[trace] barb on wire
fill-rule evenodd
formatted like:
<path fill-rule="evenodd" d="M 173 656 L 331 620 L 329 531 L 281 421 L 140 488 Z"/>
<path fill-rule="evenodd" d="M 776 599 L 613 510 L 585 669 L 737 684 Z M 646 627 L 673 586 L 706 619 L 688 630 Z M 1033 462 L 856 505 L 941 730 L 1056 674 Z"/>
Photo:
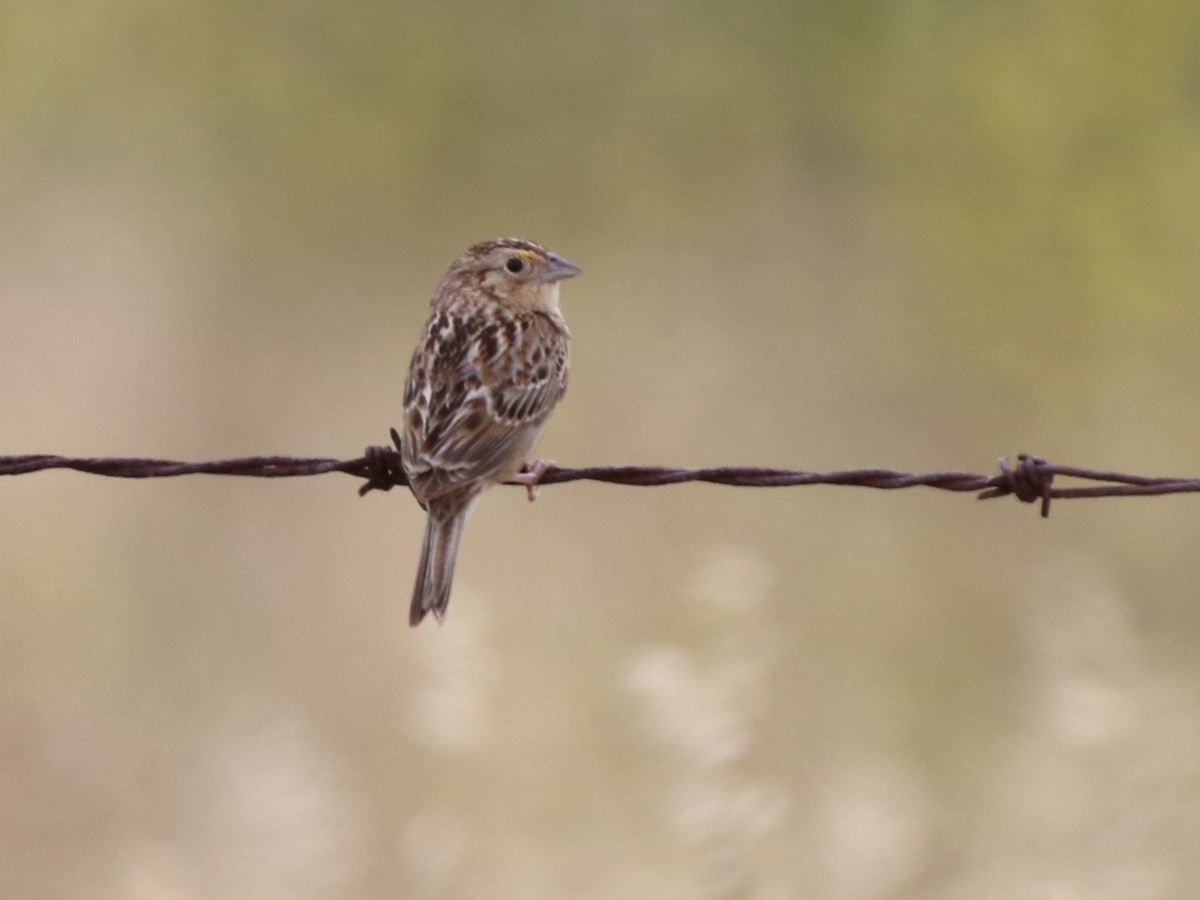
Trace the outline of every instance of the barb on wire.
<path fill-rule="evenodd" d="M 1000 474 L 986 475 L 951 470 L 918 475 L 875 467 L 822 473 L 771 468 L 726 466 L 694 469 L 653 466 L 613 466 L 570 469 L 553 466 L 545 471 L 538 483 L 544 485 L 586 480 L 625 485 L 657 486 L 696 481 L 742 487 L 776 487 L 825 484 L 892 490 L 920 486 L 956 492 L 975 492 L 981 500 L 1011 495 L 1028 504 L 1040 500 L 1042 517 L 1048 517 L 1050 500 L 1200 492 L 1200 479 L 1144 476 L 1054 464 L 1035 456 L 1021 453 L 1014 467 L 1006 458 L 999 459 Z M 134 478 L 170 477 L 191 474 L 210 474 L 278 478 L 341 472 L 364 479 L 359 495 L 408 484 L 401 463 L 399 434 L 391 430 L 393 446 L 369 446 L 361 457 L 348 460 L 278 456 L 259 456 L 192 463 L 148 458 L 68 457 L 53 455 L 0 456 L 0 475 L 16 475 L 51 469 L 68 469 L 111 477 Z M 1089 487 L 1053 487 L 1056 475 L 1103 483 Z"/>

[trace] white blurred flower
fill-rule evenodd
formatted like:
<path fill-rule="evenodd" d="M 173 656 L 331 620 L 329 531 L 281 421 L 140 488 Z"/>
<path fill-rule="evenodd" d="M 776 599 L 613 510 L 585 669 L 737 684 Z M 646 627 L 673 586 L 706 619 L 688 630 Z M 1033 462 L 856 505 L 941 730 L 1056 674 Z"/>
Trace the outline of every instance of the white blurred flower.
<path fill-rule="evenodd" d="M 821 896 L 869 900 L 898 896 L 905 882 L 918 874 L 927 857 L 928 803 L 919 784 L 893 765 L 880 761 L 839 765 L 827 775 L 816 812 L 818 849 L 825 874 L 825 889 Z"/>
<path fill-rule="evenodd" d="M 436 750 L 452 753 L 465 753 L 479 748 L 488 737 L 491 727 L 490 717 L 501 672 L 501 663 L 491 639 L 486 603 L 464 586 L 459 588 L 456 603 L 460 607 L 452 627 L 421 629 L 410 645 L 415 669 L 411 700 L 413 734 L 417 739 Z"/>
<path fill-rule="evenodd" d="M 757 615 L 766 608 L 766 593 L 771 581 L 770 568 L 749 550 L 721 547 L 706 555 L 690 595 L 717 618 L 711 623 L 713 652 L 693 655 L 680 646 L 664 643 L 647 645 L 636 652 L 625 669 L 624 684 L 640 702 L 645 731 L 662 749 L 669 763 L 666 822 L 681 842 L 703 854 L 700 888 L 709 897 L 739 896 L 754 879 L 752 859 L 758 846 L 780 827 L 789 809 L 789 798 L 781 785 L 750 776 L 742 770 L 755 743 L 755 714 L 761 707 L 760 697 L 769 691 L 767 657 L 760 639 L 767 633 Z"/>

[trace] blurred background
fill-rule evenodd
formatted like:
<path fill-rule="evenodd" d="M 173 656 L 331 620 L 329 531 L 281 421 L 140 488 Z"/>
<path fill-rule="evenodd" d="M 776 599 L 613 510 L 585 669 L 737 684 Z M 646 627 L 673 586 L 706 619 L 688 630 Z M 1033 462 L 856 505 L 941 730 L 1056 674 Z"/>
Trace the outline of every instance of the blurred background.
<path fill-rule="evenodd" d="M 403 378 L 435 284 L 454 255 L 484 237 L 527 235 L 585 267 L 562 291 L 575 342 L 571 388 L 538 449 L 562 465 L 645 464 L 994 471 L 996 457 L 1030 451 L 1063 463 L 1152 474 L 1199 475 L 1200 5 L 1178 0 L 1132 6 L 1003 2 L 663 2 L 27 3 L 0 0 L 0 451 L 203 459 L 271 453 L 352 458 L 398 423 Z M 549 486 L 533 507 L 515 487 L 487 494 L 468 529 L 447 622 L 405 624 L 424 519 L 407 493 L 355 495 L 358 481 L 339 475 L 281 481 L 196 477 L 136 483 L 55 471 L 0 483 L 0 894 L 24 898 L 1147 898 L 1192 896 L 1200 873 L 1200 500 L 1184 497 L 1060 502 L 1047 522 L 1032 507 L 914 489 Z"/>

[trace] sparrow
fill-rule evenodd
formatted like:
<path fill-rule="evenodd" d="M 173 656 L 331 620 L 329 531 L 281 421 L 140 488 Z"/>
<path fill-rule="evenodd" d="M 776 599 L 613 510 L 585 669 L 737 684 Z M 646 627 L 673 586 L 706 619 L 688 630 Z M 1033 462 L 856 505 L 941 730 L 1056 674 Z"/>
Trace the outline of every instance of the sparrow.
<path fill-rule="evenodd" d="M 567 386 L 570 334 L 559 308 L 559 282 L 580 274 L 581 268 L 525 238 L 499 238 L 471 246 L 452 262 L 431 298 L 432 311 L 413 356 L 405 385 L 401 452 L 402 462 L 411 490 L 428 516 L 410 611 L 410 625 L 415 626 L 431 611 L 440 622 L 446 613 L 458 550 L 465 523 L 481 492 L 499 482 L 523 483 L 534 500 L 537 482 L 551 464 L 541 460 L 527 466 L 527 458 Z"/>

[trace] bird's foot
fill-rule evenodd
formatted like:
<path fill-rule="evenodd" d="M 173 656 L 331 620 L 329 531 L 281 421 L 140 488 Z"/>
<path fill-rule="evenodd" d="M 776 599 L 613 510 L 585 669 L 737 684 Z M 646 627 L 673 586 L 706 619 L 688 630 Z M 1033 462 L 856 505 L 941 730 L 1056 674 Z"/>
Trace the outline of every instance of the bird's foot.
<path fill-rule="evenodd" d="M 522 471 L 511 477 L 510 483 L 520 484 L 526 487 L 529 501 L 533 502 L 537 499 L 539 491 L 539 483 L 542 477 L 551 469 L 556 467 L 556 463 L 551 460 L 539 459 L 526 464 Z"/>

